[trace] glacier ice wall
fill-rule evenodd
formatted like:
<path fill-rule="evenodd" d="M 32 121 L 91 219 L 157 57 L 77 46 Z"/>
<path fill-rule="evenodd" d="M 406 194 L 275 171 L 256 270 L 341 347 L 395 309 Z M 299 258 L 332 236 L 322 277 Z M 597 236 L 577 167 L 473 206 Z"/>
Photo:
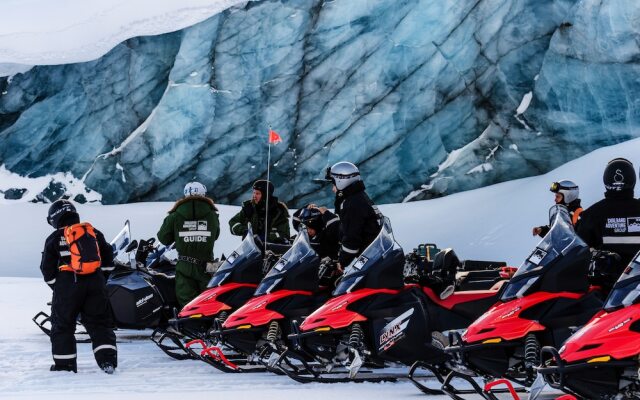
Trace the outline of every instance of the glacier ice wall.
<path fill-rule="evenodd" d="M 232 8 L 190 28 L 170 34 L 128 40 L 97 61 L 78 64 L 42 67 L 0 81 L 0 163 L 13 172 L 33 176 L 68 170 L 101 194 L 105 203 L 176 199 L 186 182 L 195 178 L 205 183 L 217 202 L 237 203 L 247 196 L 250 182 L 266 175 L 267 154 L 266 133 L 269 126 L 280 133 L 285 142 L 272 148 L 271 177 L 277 185 L 276 195 L 296 206 L 311 200 L 330 203 L 331 191 L 313 181 L 332 163 L 346 158 L 360 166 L 369 192 L 377 203 L 434 197 L 520 177 L 539 174 L 596 148 L 639 136 L 637 107 L 640 12 L 632 0 L 479 0 L 466 2 L 415 0 L 263 0 Z"/>

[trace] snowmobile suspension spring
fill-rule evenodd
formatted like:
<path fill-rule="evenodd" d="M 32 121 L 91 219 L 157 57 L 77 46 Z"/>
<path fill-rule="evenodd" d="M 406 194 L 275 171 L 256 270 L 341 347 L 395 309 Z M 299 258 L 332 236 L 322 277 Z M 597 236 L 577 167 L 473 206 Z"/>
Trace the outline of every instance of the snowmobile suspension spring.
<path fill-rule="evenodd" d="M 348 342 L 349 346 L 356 349 L 360 347 L 364 336 L 364 333 L 362 328 L 359 324 L 355 323 L 352 327 Z"/>
<path fill-rule="evenodd" d="M 280 328 L 278 322 L 274 321 L 272 321 L 269 326 L 268 332 L 266 337 L 268 341 L 273 342 L 277 340 L 279 336 L 280 330 Z"/>
<path fill-rule="evenodd" d="M 221 311 L 223 312 L 220 312 L 217 318 L 221 324 L 226 320 L 229 314 L 225 311 Z"/>
<path fill-rule="evenodd" d="M 525 341 L 524 356 L 525 366 L 528 368 L 534 368 L 538 364 L 540 357 L 540 346 L 538 341 L 534 334 L 531 333 L 526 336 Z"/>

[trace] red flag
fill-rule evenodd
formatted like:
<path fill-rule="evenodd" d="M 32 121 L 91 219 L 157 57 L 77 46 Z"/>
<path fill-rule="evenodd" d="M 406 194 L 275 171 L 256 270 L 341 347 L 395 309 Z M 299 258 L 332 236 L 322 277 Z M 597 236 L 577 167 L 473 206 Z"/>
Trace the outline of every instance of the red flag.
<path fill-rule="evenodd" d="M 277 144 L 283 141 L 282 140 L 282 139 L 278 133 L 272 130 L 269 130 L 269 144 Z"/>

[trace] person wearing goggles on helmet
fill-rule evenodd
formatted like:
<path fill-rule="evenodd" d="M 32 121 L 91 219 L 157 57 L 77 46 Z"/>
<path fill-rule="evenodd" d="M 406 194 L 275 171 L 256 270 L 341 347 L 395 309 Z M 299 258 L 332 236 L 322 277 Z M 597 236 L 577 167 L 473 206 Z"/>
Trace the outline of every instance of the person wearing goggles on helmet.
<path fill-rule="evenodd" d="M 551 192 L 555 193 L 555 204 L 559 204 L 567 206 L 574 225 L 577 223 L 583 210 L 580 203 L 579 194 L 579 187 L 573 181 L 567 180 L 563 180 L 552 183 L 550 189 Z M 537 235 L 544 238 L 550 229 L 549 225 L 533 227 L 532 234 Z"/>
<path fill-rule="evenodd" d="M 361 178 L 359 169 L 353 163 L 342 161 L 335 164 L 327 170 L 326 180 L 332 182 L 335 195 L 335 210 L 340 219 L 341 226 L 340 235 L 339 269 L 346 267 L 351 261 L 359 256 L 369 244 L 373 241 L 380 231 L 382 216 L 365 191 L 365 186 Z"/>
<path fill-rule="evenodd" d="M 608 163 L 603 173 L 603 182 L 606 190 L 604 198 L 583 211 L 576 227 L 577 234 L 592 248 L 618 254 L 620 258 L 616 266 L 610 266 L 614 271 L 608 271 L 611 285 L 616 281 L 623 269 L 640 249 L 640 200 L 634 198 L 634 190 L 636 182 L 636 172 L 633 165 L 629 160 L 622 158 L 615 158 Z"/>

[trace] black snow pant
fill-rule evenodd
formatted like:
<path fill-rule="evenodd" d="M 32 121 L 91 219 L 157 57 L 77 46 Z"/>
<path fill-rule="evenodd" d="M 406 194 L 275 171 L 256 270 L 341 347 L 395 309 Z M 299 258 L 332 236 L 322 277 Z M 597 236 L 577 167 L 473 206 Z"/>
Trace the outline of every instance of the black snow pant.
<path fill-rule="evenodd" d="M 72 272 L 58 272 L 54 286 L 51 321 L 52 326 L 51 337 L 53 358 L 56 365 L 76 368 L 76 361 L 77 357 L 75 333 L 77 316 L 80 315 L 81 321 L 90 337 L 95 358 L 100 367 L 107 362 L 117 367 L 117 358 L 116 337 L 114 332 L 112 315 L 107 293 L 106 284 L 103 274 L 99 272 L 88 275 L 77 275 Z"/>

